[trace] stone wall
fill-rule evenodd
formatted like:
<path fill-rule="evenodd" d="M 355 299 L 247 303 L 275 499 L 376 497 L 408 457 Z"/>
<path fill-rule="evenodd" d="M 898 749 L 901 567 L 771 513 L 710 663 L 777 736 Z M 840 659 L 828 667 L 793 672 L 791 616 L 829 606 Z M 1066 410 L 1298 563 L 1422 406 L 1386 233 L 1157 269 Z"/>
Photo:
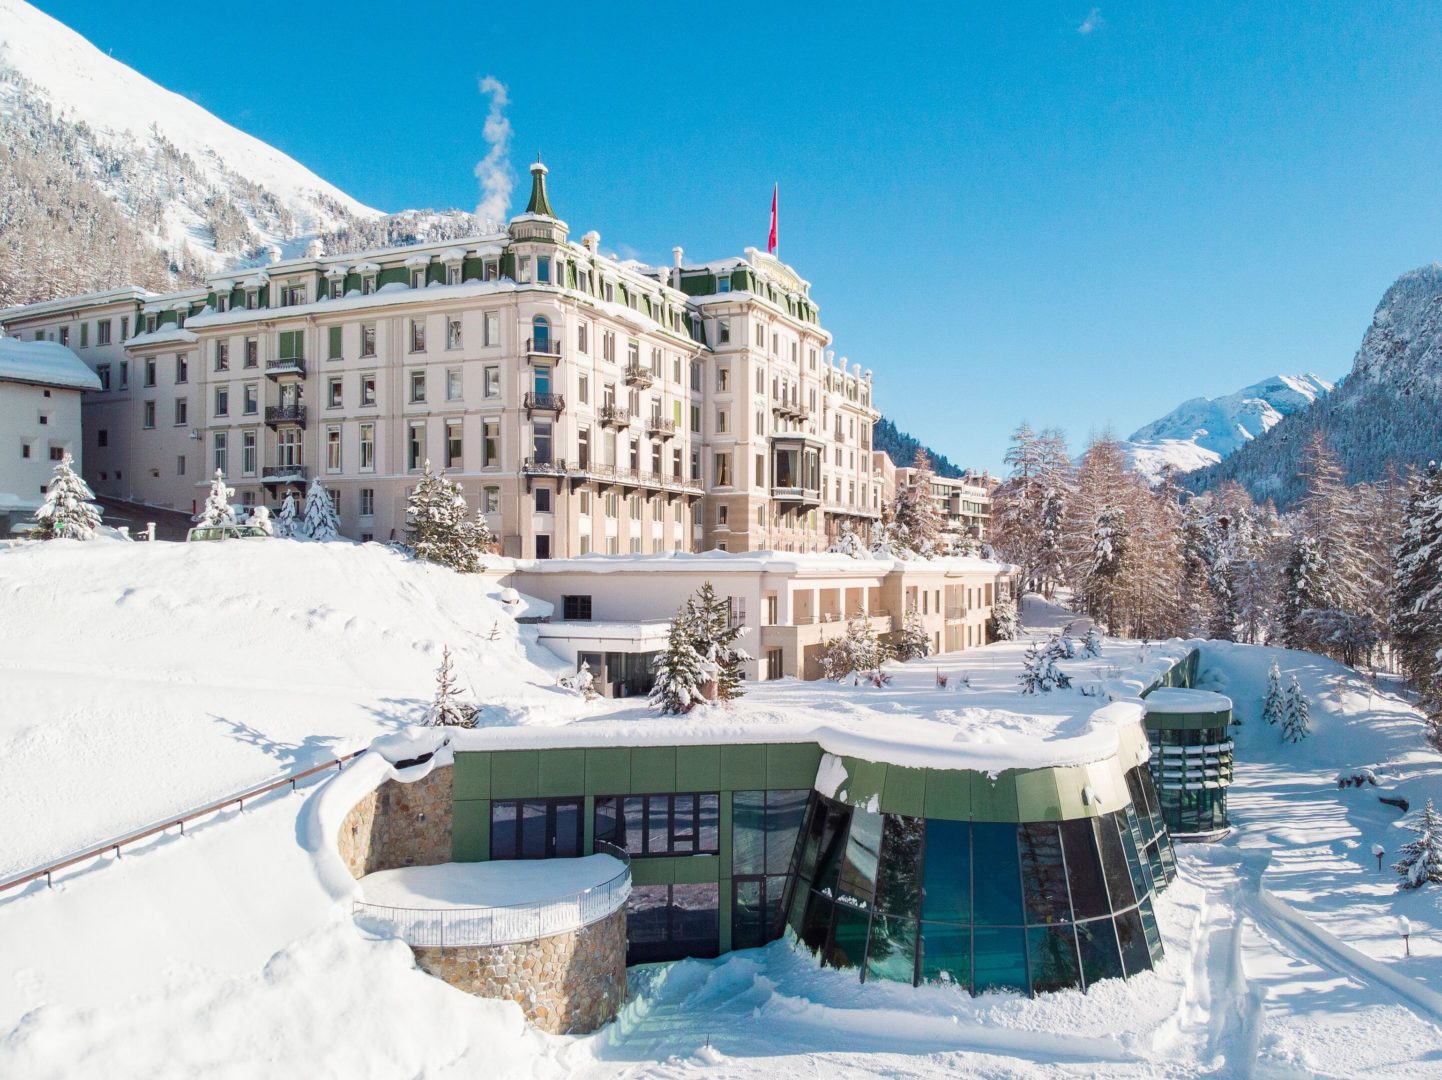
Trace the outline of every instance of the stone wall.
<path fill-rule="evenodd" d="M 614 1019 L 626 995 L 626 915 L 624 905 L 608 917 L 576 931 L 522 943 L 483 947 L 412 947 L 419 967 L 457 988 L 481 997 L 515 1001 L 533 1025 L 552 1034 L 591 1032 Z"/>
<path fill-rule="evenodd" d="M 452 765 L 436 767 L 425 777 L 412 783 L 388 780 L 360 801 L 347 813 L 340 830 L 337 846 L 352 875 L 358 879 L 371 872 L 413 865 L 434 865 L 452 861 Z"/>

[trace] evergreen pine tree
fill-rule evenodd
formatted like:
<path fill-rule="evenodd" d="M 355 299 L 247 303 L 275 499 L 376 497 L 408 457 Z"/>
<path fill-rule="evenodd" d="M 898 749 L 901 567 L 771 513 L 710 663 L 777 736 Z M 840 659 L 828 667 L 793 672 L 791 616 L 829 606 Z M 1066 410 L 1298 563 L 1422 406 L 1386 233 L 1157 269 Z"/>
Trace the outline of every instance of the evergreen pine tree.
<path fill-rule="evenodd" d="M 449 648 L 445 646 L 443 650 L 442 660 L 436 674 L 436 688 L 428 722 L 433 726 L 450 726 L 471 728 L 477 725 L 478 713 L 475 707 L 459 699 Z"/>
<path fill-rule="evenodd" d="M 302 527 L 299 521 L 294 489 L 288 489 L 284 497 L 280 511 L 274 520 L 274 535 L 278 537 L 303 539 L 303 536 L 298 536 L 298 530 Z"/>
<path fill-rule="evenodd" d="M 1416 836 L 1401 847 L 1399 860 L 1393 867 L 1402 876 L 1401 887 L 1409 889 L 1417 888 L 1426 883 L 1442 883 L 1442 818 L 1434 807 L 1430 797 L 1416 819 L 1407 823 L 1406 827 Z"/>
<path fill-rule="evenodd" d="M 1274 659 L 1268 671 L 1266 692 L 1262 704 L 1262 718 L 1269 724 L 1276 724 L 1284 718 L 1286 706 L 1281 681 L 1281 674 L 1277 663 Z"/>
<path fill-rule="evenodd" d="M 1049 640 L 1040 646 L 1033 640 L 1025 655 L 1023 670 L 1019 677 L 1023 694 L 1043 693 L 1070 687 L 1070 677 L 1056 665 L 1062 654 L 1062 647 L 1058 636 L 1054 634 Z"/>
<path fill-rule="evenodd" d="M 883 666 L 892 655 L 889 646 L 878 638 L 868 617 L 859 613 L 849 619 L 846 635 L 831 642 L 823 648 L 820 659 L 824 679 L 839 681 L 850 675 L 872 672 L 880 679 Z"/>
<path fill-rule="evenodd" d="M 893 523 L 897 539 L 904 548 L 920 557 L 927 557 L 936 553 L 942 525 L 942 520 L 933 495 L 933 474 L 930 460 L 924 449 L 918 449 L 912 465 L 913 473 L 911 480 L 897 491 L 893 513 Z"/>
<path fill-rule="evenodd" d="M 1014 641 L 1020 636 L 1021 626 L 1015 602 L 1008 598 L 997 600 L 992 609 L 992 615 L 989 621 L 989 638 L 993 641 Z"/>
<path fill-rule="evenodd" d="M 733 621 L 730 600 L 717 595 L 710 581 L 704 583 L 694 598 L 689 599 L 684 609 L 693 646 L 715 676 L 717 701 L 733 700 L 744 694 L 744 663 L 751 658 L 737 643 L 748 628 L 744 624 Z"/>
<path fill-rule="evenodd" d="M 72 469 L 73 457 L 67 452 L 56 465 L 42 505 L 34 515 L 35 528 L 30 535 L 38 539 L 70 538 L 80 540 L 91 540 L 101 523 L 101 514 L 97 507 L 87 501 L 95 496 L 85 481 Z"/>
<path fill-rule="evenodd" d="M 1083 656 L 1090 658 L 1096 658 L 1101 656 L 1103 641 L 1103 635 L 1093 622 L 1088 628 L 1083 645 Z"/>
<path fill-rule="evenodd" d="M 302 526 L 303 531 L 308 539 L 319 542 L 329 542 L 337 540 L 340 534 L 340 522 L 333 502 L 329 494 L 317 478 L 311 481 L 307 492 L 305 514 Z"/>
<path fill-rule="evenodd" d="M 480 569 L 480 554 L 495 541 L 481 517 L 472 515 L 460 485 L 433 471 L 427 459 L 418 485 L 408 498 L 407 519 L 407 540 L 417 557 L 467 574 Z"/>
<path fill-rule="evenodd" d="M 235 494 L 234 489 L 226 485 L 222 470 L 217 468 L 206 501 L 200 513 L 194 520 L 201 526 L 210 526 L 231 525 L 235 523 L 235 513 L 228 499 Z"/>
<path fill-rule="evenodd" d="M 262 529 L 269 535 L 275 535 L 274 524 L 269 509 L 262 504 L 256 504 L 250 510 L 245 523 Z"/>
<path fill-rule="evenodd" d="M 1442 470 L 1433 461 L 1421 478 L 1415 480 L 1405 509 L 1403 525 L 1393 555 L 1390 627 L 1400 665 L 1418 688 L 1420 702 L 1434 720 L 1434 733 L 1442 716 L 1442 680 L 1438 670 L 1439 652 L 1442 648 Z"/>
<path fill-rule="evenodd" d="M 905 661 L 924 658 L 931 654 L 932 642 L 923 625 L 921 615 L 913 605 L 906 613 L 903 623 L 903 628 L 895 643 L 895 654 L 898 659 Z"/>
<path fill-rule="evenodd" d="M 1294 743 L 1302 741 L 1309 735 L 1309 708 L 1308 701 L 1295 675 L 1290 675 L 1285 695 L 1282 722 L 1282 737 L 1285 742 Z"/>
<path fill-rule="evenodd" d="M 655 660 L 656 677 L 648 700 L 664 714 L 678 715 L 687 713 L 704 701 L 702 686 L 710 677 L 706 665 L 691 638 L 691 615 L 687 603 L 677 613 L 670 626 L 667 647 Z"/>

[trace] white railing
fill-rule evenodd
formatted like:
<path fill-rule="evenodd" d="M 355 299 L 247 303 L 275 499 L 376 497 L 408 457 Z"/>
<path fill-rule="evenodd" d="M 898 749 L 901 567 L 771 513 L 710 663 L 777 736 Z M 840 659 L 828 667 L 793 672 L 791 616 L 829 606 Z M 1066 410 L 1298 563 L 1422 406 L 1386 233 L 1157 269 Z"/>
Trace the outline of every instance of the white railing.
<path fill-rule="evenodd" d="M 354 901 L 352 911 L 357 925 L 372 933 L 397 937 L 414 947 L 490 946 L 529 941 L 579 929 L 611 915 L 625 903 L 632 889 L 629 859 L 619 850 L 597 842 L 597 852 L 616 855 L 624 863 L 621 871 L 605 882 L 563 897 L 513 905 L 467 908 L 404 908 Z"/>

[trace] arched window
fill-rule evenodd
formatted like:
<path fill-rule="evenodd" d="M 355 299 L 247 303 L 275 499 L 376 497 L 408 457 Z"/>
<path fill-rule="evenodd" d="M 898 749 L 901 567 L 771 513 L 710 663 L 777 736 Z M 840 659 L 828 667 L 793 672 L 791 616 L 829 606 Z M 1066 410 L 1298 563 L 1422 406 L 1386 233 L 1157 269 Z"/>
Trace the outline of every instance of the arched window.
<path fill-rule="evenodd" d="M 532 332 L 532 348 L 534 352 L 550 353 L 551 328 L 548 320 L 543 316 L 533 317 Z"/>

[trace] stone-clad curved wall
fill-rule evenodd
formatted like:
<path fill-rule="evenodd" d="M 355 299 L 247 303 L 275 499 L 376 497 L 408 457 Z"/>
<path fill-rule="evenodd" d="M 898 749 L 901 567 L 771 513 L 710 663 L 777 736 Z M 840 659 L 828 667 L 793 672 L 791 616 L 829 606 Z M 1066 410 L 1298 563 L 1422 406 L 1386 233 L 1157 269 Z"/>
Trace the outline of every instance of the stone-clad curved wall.
<path fill-rule="evenodd" d="M 521 1007 L 528 1021 L 542 1030 L 556 1034 L 579 1034 L 591 1032 L 614 1019 L 626 996 L 626 912 L 624 906 L 602 920 L 570 932 L 528 942 L 482 947 L 413 947 L 419 967 L 453 986 L 476 996 L 514 1001 Z"/>
<path fill-rule="evenodd" d="M 337 838 L 340 853 L 352 875 L 358 879 L 370 872 L 415 865 L 438 865 L 452 860 L 453 768 L 449 765 L 435 767 L 426 776 L 409 783 L 389 779 L 361 799 L 345 816 Z"/>

